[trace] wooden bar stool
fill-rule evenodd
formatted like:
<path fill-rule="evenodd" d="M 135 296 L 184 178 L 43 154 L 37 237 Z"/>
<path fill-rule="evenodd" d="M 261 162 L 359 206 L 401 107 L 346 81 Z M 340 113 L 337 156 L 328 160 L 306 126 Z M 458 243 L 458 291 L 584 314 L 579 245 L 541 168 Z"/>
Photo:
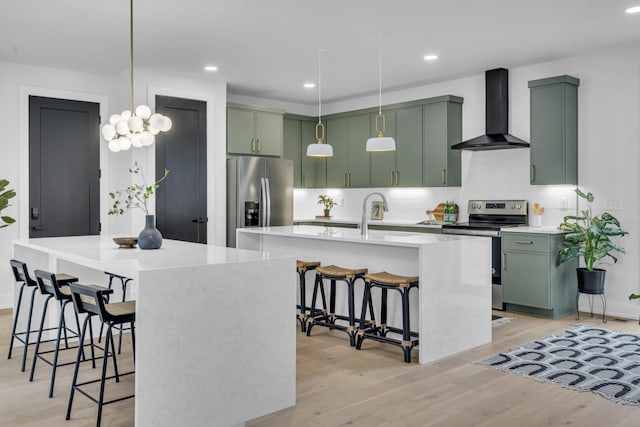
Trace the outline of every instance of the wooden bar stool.
<path fill-rule="evenodd" d="M 346 332 L 349 336 L 351 346 L 355 346 L 356 329 L 355 324 L 354 287 L 355 281 L 359 279 L 363 280 L 368 269 L 349 269 L 340 267 L 333 265 L 317 267 L 310 313 L 308 320 L 306 333 L 309 337 L 312 327 L 316 325 L 339 330 Z M 336 284 L 337 280 L 347 285 L 348 301 L 348 316 L 335 314 Z M 324 280 L 330 280 L 330 300 L 329 312 L 316 310 L 316 304 L 317 296 L 319 289 L 324 295 Z M 341 320 L 349 322 L 347 326 L 336 324 L 336 320 Z"/>
<path fill-rule="evenodd" d="M 306 305 L 306 273 L 315 269 L 321 265 L 321 263 L 316 261 L 311 262 L 298 260 L 296 262 L 296 268 L 299 278 L 299 287 L 300 301 L 297 307 L 300 310 L 298 314 L 298 320 L 299 320 L 302 332 L 306 332 L 306 325 L 308 316 L 307 311 L 308 307 Z M 323 288 L 322 290 L 322 295 L 324 307 L 326 311 L 326 301 Z"/>
<path fill-rule="evenodd" d="M 101 378 L 78 383 L 78 374 L 82 356 L 81 345 L 77 354 L 66 416 L 66 420 L 70 419 L 74 395 L 76 390 L 98 405 L 97 426 L 101 425 L 101 416 L 104 405 L 117 402 L 134 397 L 134 394 L 112 399 L 104 402 L 105 381 L 113 378 L 118 382 L 122 376 L 134 374 L 134 371 L 118 373 L 113 336 L 113 329 L 126 323 L 130 324 L 134 359 L 135 361 L 135 334 L 134 330 L 135 314 L 135 301 L 129 301 L 113 303 L 105 303 L 105 297 L 114 290 L 94 285 L 89 286 L 77 283 L 71 285 L 72 297 L 76 312 L 80 314 L 84 313 L 87 315 L 84 321 L 80 336 L 80 341 L 83 345 L 87 330 L 87 324 L 91 329 L 91 318 L 97 315 L 106 326 L 106 331 Z M 100 383 L 99 393 L 97 398 L 89 394 L 83 387 L 97 382 Z M 107 376 L 107 364 L 110 357 L 112 358 L 114 367 L 114 376 Z"/>
<path fill-rule="evenodd" d="M 74 311 L 77 328 L 75 332 L 68 328 L 65 321 L 65 309 L 68 303 L 71 302 L 71 291 L 68 286 L 63 286 L 58 281 L 56 275 L 42 270 L 35 270 L 34 273 L 41 293 L 46 297 L 41 318 L 29 380 L 31 382 L 33 381 L 37 360 L 40 359 L 51 366 L 52 370 L 50 382 L 49 398 L 53 397 L 53 393 L 55 382 L 57 367 L 69 365 L 74 362 L 59 363 L 58 359 L 60 350 L 60 342 L 63 334 L 64 336 L 64 347 L 62 350 L 77 348 L 76 346 L 69 346 L 68 337 L 75 338 L 79 337 L 80 328 L 78 314 Z M 47 342 L 42 340 L 42 334 L 48 305 L 52 298 L 58 301 L 60 305 L 60 311 L 58 323 L 54 349 L 45 351 L 40 351 L 41 342 Z M 43 356 L 49 353 L 54 353 L 53 362 L 47 359 Z"/>
<path fill-rule="evenodd" d="M 126 301 L 126 292 L 128 283 L 134 279 L 122 275 L 110 272 L 103 272 L 110 277 L 109 278 L 108 289 L 112 289 L 114 279 L 120 280 L 122 291 L 122 297 L 121 301 L 124 302 Z M 130 329 L 121 325 L 119 325 L 115 328 L 119 330 L 118 347 L 118 354 L 121 354 L 122 336 L 122 331 Z M 102 336 L 104 324 L 101 324 L 98 339 L 98 341 L 100 344 Z M 106 301 L 104 302 L 109 303 L 110 297 L 110 293 L 105 295 Z"/>
<path fill-rule="evenodd" d="M 411 349 L 419 344 L 418 333 L 410 330 L 409 295 L 411 289 L 419 287 L 419 278 L 415 276 L 399 276 L 384 271 L 365 275 L 365 287 L 361 317 L 357 340 L 356 349 L 360 350 L 365 339 L 372 339 L 384 343 L 392 344 L 403 348 L 404 362 L 411 363 Z M 389 289 L 396 290 L 401 294 L 403 323 L 402 328 L 387 326 L 387 294 Z M 367 305 L 364 301 L 371 301 L 371 289 L 377 287 L 382 289 L 380 325 L 377 327 L 374 321 L 367 327 L 365 323 L 367 312 Z M 388 332 L 402 334 L 402 340 L 387 337 Z M 373 309 L 370 304 L 370 316 L 374 319 Z"/>
<path fill-rule="evenodd" d="M 13 259 L 11 259 L 10 264 L 14 277 L 16 283 L 21 283 L 13 324 L 11 337 L 8 355 L 8 359 L 11 359 L 15 339 L 24 344 L 21 366 L 21 372 L 25 371 L 26 360 L 29 345 L 33 345 L 37 342 L 30 342 L 30 337 L 31 333 L 37 333 L 37 329 L 31 329 L 32 317 L 36 291 L 38 288 L 37 281 L 31 278 L 26 263 Z M 22 332 L 16 332 L 20 313 L 23 294 L 25 287 L 32 287 L 31 292 L 29 308 L 27 317 L 26 330 Z M 65 286 L 72 282 L 78 281 L 78 278 L 62 273 L 55 275 L 57 281 L 61 286 Z M 53 330 L 57 328 L 48 328 L 45 331 Z"/>

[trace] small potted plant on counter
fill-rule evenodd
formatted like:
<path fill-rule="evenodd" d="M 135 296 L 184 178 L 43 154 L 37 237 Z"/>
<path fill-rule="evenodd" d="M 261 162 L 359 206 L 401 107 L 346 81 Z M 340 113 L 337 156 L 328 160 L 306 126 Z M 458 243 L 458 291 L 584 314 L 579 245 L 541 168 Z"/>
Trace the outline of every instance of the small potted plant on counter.
<path fill-rule="evenodd" d="M 0 179 L 0 213 L 5 209 L 10 206 L 9 201 L 12 198 L 16 196 L 16 192 L 13 189 L 5 190 L 8 185 L 9 185 L 9 181 L 4 179 Z M 0 228 L 3 228 L 15 222 L 14 218 L 7 216 L 0 216 Z"/>
<path fill-rule="evenodd" d="M 575 189 L 576 194 L 587 202 L 587 209 L 582 211 L 580 215 L 565 216 L 559 228 L 568 232 L 565 236 L 563 247 L 559 252 L 560 261 L 564 262 L 575 259 L 583 258 L 585 266 L 577 268 L 578 288 L 580 292 L 595 294 L 603 294 L 604 288 L 605 274 L 606 270 L 594 267 L 597 262 L 608 257 L 616 264 L 617 260 L 614 252 L 625 253 L 623 248 L 610 239 L 615 236 L 623 236 L 629 233 L 620 228 L 620 224 L 617 218 L 606 212 L 598 216 L 593 216 L 591 203 L 595 200 L 592 193 L 584 193 L 579 189 Z"/>
<path fill-rule="evenodd" d="M 324 216 L 326 217 L 330 217 L 330 212 L 333 207 L 337 205 L 337 204 L 330 196 L 324 195 L 319 195 L 318 198 L 318 202 L 316 203 L 323 205 L 324 209 Z"/>

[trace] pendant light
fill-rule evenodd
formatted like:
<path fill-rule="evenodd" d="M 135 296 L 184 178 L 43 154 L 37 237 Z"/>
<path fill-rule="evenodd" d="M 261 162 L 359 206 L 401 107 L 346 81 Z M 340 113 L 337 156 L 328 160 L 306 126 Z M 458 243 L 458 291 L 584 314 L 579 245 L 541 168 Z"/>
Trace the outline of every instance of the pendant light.
<path fill-rule="evenodd" d="M 316 142 L 308 145 L 306 155 L 310 157 L 333 157 L 333 149 L 330 144 L 324 143 L 325 133 L 325 128 L 321 116 L 321 63 L 320 56 L 323 51 L 319 48 L 318 53 L 318 122 L 315 128 L 315 134 Z"/>
<path fill-rule="evenodd" d="M 386 121 L 381 109 L 382 105 L 381 93 L 382 87 L 382 49 L 381 36 L 388 34 L 383 31 L 377 31 L 374 33 L 379 39 L 379 111 L 375 119 L 375 128 L 377 135 L 376 137 L 369 138 L 366 143 L 366 151 L 370 152 L 391 151 L 395 151 L 396 147 L 395 140 L 391 137 L 385 137 L 384 132 L 386 129 Z"/>
<path fill-rule="evenodd" d="M 104 125 L 101 131 L 104 138 L 109 141 L 108 146 L 111 151 L 116 152 L 123 150 L 128 150 L 131 146 L 136 147 L 150 146 L 154 143 L 156 135 L 160 132 L 166 132 L 170 130 L 172 126 L 172 122 L 170 118 L 160 114 L 152 114 L 151 108 L 144 104 L 140 105 L 134 110 L 134 68 L 133 25 L 133 0 L 130 1 L 130 110 L 126 110 L 120 114 L 114 114 L 110 116 L 109 123 Z"/>

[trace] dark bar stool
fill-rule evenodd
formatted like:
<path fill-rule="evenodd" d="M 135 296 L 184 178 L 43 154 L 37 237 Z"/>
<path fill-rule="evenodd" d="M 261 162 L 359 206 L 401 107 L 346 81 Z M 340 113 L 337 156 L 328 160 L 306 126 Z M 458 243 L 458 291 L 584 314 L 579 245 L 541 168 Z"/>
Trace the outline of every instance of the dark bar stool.
<path fill-rule="evenodd" d="M 76 390 L 98 405 L 97 426 L 101 425 L 102 410 L 104 405 L 117 402 L 134 397 L 134 394 L 110 400 L 105 402 L 104 397 L 105 381 L 111 379 L 115 379 L 117 383 L 122 376 L 134 374 L 135 372 L 118 373 L 113 336 L 113 329 L 126 323 L 130 324 L 135 360 L 135 334 L 134 330 L 135 314 L 135 301 L 129 301 L 113 303 L 105 303 L 105 298 L 114 290 L 94 285 L 89 286 L 73 282 L 71 289 L 74 305 L 77 313 L 86 313 L 80 337 L 80 343 L 84 344 L 88 324 L 91 329 L 91 318 L 98 315 L 101 322 L 106 325 L 106 333 L 101 378 L 80 383 L 77 382 L 82 355 L 82 344 L 78 350 L 66 416 L 66 420 L 70 420 L 74 394 Z M 95 398 L 81 387 L 100 382 L 99 397 Z M 115 374 L 107 377 L 107 362 L 111 355 L 113 361 Z"/>
<path fill-rule="evenodd" d="M 24 344 L 24 347 L 21 366 L 21 372 L 25 371 L 28 346 L 36 343 L 30 341 L 30 334 L 39 331 L 31 329 L 32 317 L 36 291 L 38 288 L 36 280 L 30 277 L 26 263 L 13 259 L 11 259 L 10 264 L 14 277 L 16 283 L 21 283 L 13 324 L 8 356 L 11 360 L 14 343 L 14 339 Z M 16 332 L 18 322 L 21 308 L 23 293 L 25 287 L 32 287 L 28 314 L 27 319 L 26 330 L 22 332 Z M 77 278 L 66 274 L 55 274 L 57 282 L 63 286 L 67 285 L 78 280 Z M 46 331 L 52 330 L 57 328 L 47 328 Z"/>
<path fill-rule="evenodd" d="M 302 332 L 306 332 L 306 325 L 308 316 L 306 302 L 306 273 L 315 269 L 321 265 L 321 263 L 315 261 L 311 262 L 298 260 L 296 262 L 296 268 L 299 278 L 300 301 L 297 307 L 300 311 L 298 315 L 298 320 L 299 320 Z M 322 296 L 325 310 L 326 310 L 326 301 L 323 288 Z"/>
<path fill-rule="evenodd" d="M 317 267 L 311 307 L 308 321 L 306 335 L 310 336 L 312 327 L 316 325 L 339 330 L 346 332 L 349 336 L 351 346 L 355 346 L 356 329 L 355 324 L 354 287 L 355 281 L 359 279 L 363 280 L 368 269 L 347 269 L 333 265 Z M 335 314 L 336 281 L 344 282 L 347 286 L 348 298 L 348 316 Z M 324 280 L 330 280 L 330 299 L 329 314 L 325 311 L 321 312 L 316 309 L 316 302 L 319 289 L 324 295 Z M 345 320 L 349 323 L 347 326 L 336 324 L 336 320 Z"/>
<path fill-rule="evenodd" d="M 128 283 L 133 279 L 122 275 L 110 272 L 105 272 L 109 277 L 108 289 L 112 289 L 114 279 L 120 280 L 122 291 L 122 297 L 121 301 L 124 302 L 126 301 L 126 292 Z M 121 354 L 122 336 L 122 331 L 130 329 L 118 324 L 117 328 L 119 331 L 119 335 L 118 354 Z M 100 344 L 101 340 L 103 331 L 104 323 L 102 323 L 100 327 L 100 331 L 98 341 Z M 104 302 L 109 303 L 110 297 L 110 293 L 105 295 L 106 301 Z"/>
<path fill-rule="evenodd" d="M 364 301 L 371 301 L 371 289 L 377 287 L 382 289 L 380 325 L 375 325 L 373 309 L 369 306 L 372 322 L 369 327 L 361 326 L 358 331 L 356 349 L 360 350 L 365 339 L 372 339 L 384 343 L 392 344 L 403 348 L 404 362 L 411 363 L 411 349 L 419 344 L 418 333 L 410 331 L 409 295 L 410 289 L 419 287 L 419 278 L 415 276 L 400 276 L 385 272 L 365 275 L 365 287 L 360 325 L 364 325 L 367 312 L 367 305 Z M 389 289 L 396 290 L 401 294 L 403 324 L 401 329 L 387 325 L 387 294 Z M 402 334 L 402 340 L 387 337 L 388 332 Z"/>
<path fill-rule="evenodd" d="M 52 371 L 50 383 L 49 398 L 53 396 L 54 387 L 57 367 L 69 365 L 74 362 L 58 363 L 58 359 L 60 348 L 60 341 L 63 334 L 65 346 L 63 350 L 78 348 L 74 346 L 69 347 L 68 340 L 69 337 L 74 338 L 79 337 L 80 326 L 77 313 L 73 311 L 76 321 L 77 329 L 74 331 L 68 328 L 65 321 L 65 309 L 68 303 L 71 302 L 71 291 L 68 285 L 63 286 L 58 281 L 55 274 L 40 270 L 34 271 L 41 294 L 46 296 L 43 308 L 35 349 L 29 381 L 33 381 L 37 360 L 40 359 L 52 367 Z M 55 298 L 60 304 L 60 312 L 55 342 L 54 350 L 40 351 L 40 346 L 43 341 L 42 336 L 47 309 L 52 298 Z M 48 360 L 43 356 L 49 353 L 54 353 L 53 361 Z M 67 333 L 71 333 L 70 337 Z"/>

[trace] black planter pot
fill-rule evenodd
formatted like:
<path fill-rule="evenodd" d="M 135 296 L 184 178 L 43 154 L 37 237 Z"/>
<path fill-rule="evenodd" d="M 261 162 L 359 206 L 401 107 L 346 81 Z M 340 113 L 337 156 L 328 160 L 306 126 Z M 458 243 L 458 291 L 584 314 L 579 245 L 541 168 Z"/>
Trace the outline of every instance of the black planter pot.
<path fill-rule="evenodd" d="M 593 294 L 603 294 L 604 292 L 605 276 L 606 270 L 602 269 L 594 269 L 590 271 L 585 268 L 577 268 L 578 291 L 582 293 Z"/>

